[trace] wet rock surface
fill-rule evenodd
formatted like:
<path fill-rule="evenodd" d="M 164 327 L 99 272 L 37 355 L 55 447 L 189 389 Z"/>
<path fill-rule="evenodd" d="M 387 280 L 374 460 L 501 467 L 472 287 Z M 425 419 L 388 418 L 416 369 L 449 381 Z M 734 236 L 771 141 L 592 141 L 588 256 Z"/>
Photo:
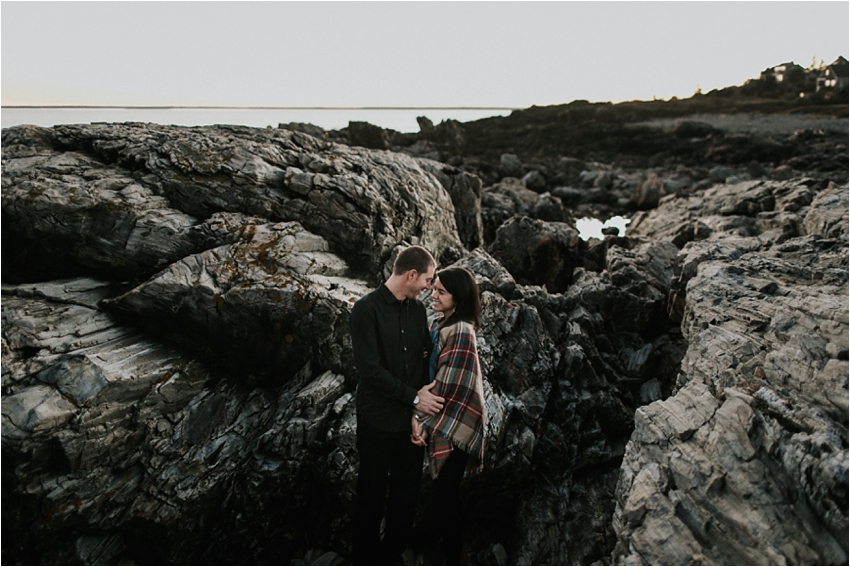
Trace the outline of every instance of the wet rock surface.
<path fill-rule="evenodd" d="M 583 158 L 557 158 L 557 175 L 505 150 L 496 159 L 497 180 L 444 157 L 443 146 L 459 152 L 470 139 L 469 125 L 423 123 L 417 151 L 391 152 L 399 137 L 361 125 L 354 129 L 363 148 L 340 144 L 341 136 L 298 125 L 263 130 L 234 126 L 187 128 L 137 124 L 11 128 L 3 131 L 3 562 L 85 564 L 340 564 L 349 561 L 352 506 L 357 465 L 353 395 L 356 386 L 347 327 L 351 303 L 382 280 L 402 246 L 422 243 L 446 265 L 463 265 L 475 275 L 482 292 L 483 320 L 479 335 L 488 422 L 485 473 L 464 482 L 468 510 L 465 557 L 470 564 L 847 563 L 847 171 L 778 179 L 706 181 L 691 169 L 631 171 Z M 592 207 L 625 208 L 633 198 L 643 203 L 627 234 L 588 242 L 578 239 L 573 220 Z M 689 125 L 670 135 L 716 136 L 715 130 Z M 432 490 L 426 478 L 421 500 Z"/>

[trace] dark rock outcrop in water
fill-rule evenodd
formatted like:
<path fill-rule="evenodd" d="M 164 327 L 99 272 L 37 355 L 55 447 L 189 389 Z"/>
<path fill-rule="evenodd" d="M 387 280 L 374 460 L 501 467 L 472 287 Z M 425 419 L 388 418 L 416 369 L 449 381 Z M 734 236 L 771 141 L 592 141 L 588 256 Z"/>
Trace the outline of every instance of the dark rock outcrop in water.
<path fill-rule="evenodd" d="M 480 340 L 488 424 L 485 473 L 469 480 L 466 555 L 472 564 L 847 563 L 848 187 L 819 177 L 690 184 L 687 191 L 656 191 L 682 179 L 670 173 L 620 171 L 600 163 L 561 157 L 556 167 L 583 187 L 540 194 L 547 172 L 531 175 L 520 160 L 503 160 L 512 177 L 486 186 L 471 172 L 427 158 L 428 146 L 470 143 L 466 126 L 424 123 L 420 157 L 342 145 L 303 124 L 276 130 L 230 126 L 186 128 L 139 124 L 11 128 L 3 131 L 3 383 L 3 560 L 10 563 L 142 564 L 339 562 L 348 558 L 356 466 L 353 372 L 347 322 L 351 304 L 384 277 L 398 249 L 413 242 L 430 248 L 442 263 L 466 266 L 479 280 L 484 310 Z M 572 223 L 588 192 L 595 203 L 627 203 L 635 193 L 645 205 L 625 236 L 581 242 Z M 393 137 L 362 127 L 362 139 L 393 146 Z M 689 126 L 688 136 L 712 136 L 712 131 Z"/>

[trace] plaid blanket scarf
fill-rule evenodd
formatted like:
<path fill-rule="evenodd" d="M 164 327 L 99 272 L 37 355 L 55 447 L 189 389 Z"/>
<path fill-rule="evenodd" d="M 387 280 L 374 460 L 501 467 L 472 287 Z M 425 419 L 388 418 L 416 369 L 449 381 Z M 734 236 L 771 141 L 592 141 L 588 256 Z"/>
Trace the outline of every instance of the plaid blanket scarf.
<path fill-rule="evenodd" d="M 431 475 L 435 479 L 455 445 L 470 455 L 466 472 L 468 476 L 483 470 L 483 458 L 485 423 L 483 400 L 483 381 L 476 344 L 475 328 L 469 323 L 462 321 L 440 330 L 436 347 L 440 349 L 436 364 L 436 387 L 431 391 L 445 398 L 444 408 L 441 412 L 424 420 L 422 424 L 429 434 L 429 445 L 428 450 Z"/>

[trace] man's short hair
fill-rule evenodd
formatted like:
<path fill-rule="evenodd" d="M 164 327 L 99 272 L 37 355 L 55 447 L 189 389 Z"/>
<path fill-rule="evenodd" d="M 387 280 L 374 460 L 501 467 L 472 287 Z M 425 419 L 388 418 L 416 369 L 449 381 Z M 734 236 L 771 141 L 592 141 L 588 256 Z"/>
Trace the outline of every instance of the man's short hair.
<path fill-rule="evenodd" d="M 436 266 L 436 262 L 430 253 L 425 249 L 419 246 L 413 245 L 400 252 L 394 263 L 393 274 L 398 275 L 402 275 L 411 270 L 415 270 L 419 273 L 426 273 L 432 266 Z"/>

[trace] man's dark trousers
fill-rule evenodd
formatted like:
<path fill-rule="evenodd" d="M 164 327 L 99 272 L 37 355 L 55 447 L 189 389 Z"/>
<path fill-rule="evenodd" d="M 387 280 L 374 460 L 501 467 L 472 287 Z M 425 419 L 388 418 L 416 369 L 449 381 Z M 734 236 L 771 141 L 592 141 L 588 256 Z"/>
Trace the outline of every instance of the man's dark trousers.
<path fill-rule="evenodd" d="M 398 432 L 385 432 L 358 418 L 357 429 L 357 448 L 360 460 L 354 518 L 353 535 L 353 564 L 358 565 L 398 565 L 410 537 L 415 516 L 417 499 L 421 481 L 424 456 L 424 448 L 413 445 L 410 440 L 410 431 Z M 385 501 L 387 501 L 386 526 L 383 541 L 380 540 L 380 526 Z"/>

